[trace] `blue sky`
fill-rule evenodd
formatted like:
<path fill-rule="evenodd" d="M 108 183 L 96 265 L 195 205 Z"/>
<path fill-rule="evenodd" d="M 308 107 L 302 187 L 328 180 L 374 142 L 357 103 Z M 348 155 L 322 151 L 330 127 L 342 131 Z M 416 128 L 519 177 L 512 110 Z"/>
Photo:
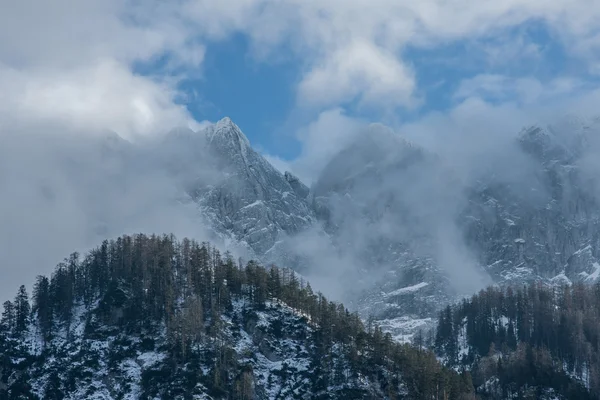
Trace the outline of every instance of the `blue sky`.
<path fill-rule="evenodd" d="M 322 164 L 354 134 L 347 130 L 359 130 L 367 122 L 381 122 L 418 140 L 442 143 L 455 135 L 474 130 L 486 119 L 500 122 L 504 131 L 513 131 L 521 124 L 554 114 L 557 109 L 594 112 L 600 73 L 600 0 L 421 0 L 285 0 L 179 0 L 166 3 L 159 0 L 90 0 L 74 4 L 68 0 L 56 0 L 50 4 L 27 0 L 11 4 L 0 17 L 0 126 L 15 127 L 25 131 L 43 126 L 55 126 L 82 132 L 111 130 L 128 139 L 164 133 L 175 126 L 187 125 L 194 128 L 229 115 L 244 131 L 252 143 L 281 168 L 291 168 L 312 180 Z"/>
<path fill-rule="evenodd" d="M 517 82 L 521 79 L 536 79 L 544 86 L 559 78 L 579 79 L 593 85 L 598 79 L 586 71 L 586 66 L 580 59 L 570 56 L 564 44 L 544 21 L 533 19 L 509 28 L 499 37 L 491 36 L 473 40 L 454 40 L 427 48 L 412 45 L 402 50 L 396 55 L 415 70 L 416 92 L 419 99 L 415 108 L 396 107 L 391 112 L 373 107 L 360 107 L 352 96 L 338 103 L 348 117 L 381 122 L 394 126 L 417 121 L 425 115 L 437 112 L 448 112 L 465 98 L 456 96 L 462 85 L 474 78 L 484 76 L 502 76 L 505 82 Z M 295 132 L 316 117 L 321 110 L 300 108 L 296 102 L 298 82 L 302 79 L 302 56 L 283 50 L 282 58 L 274 62 L 258 59 L 252 55 L 251 44 L 246 36 L 238 34 L 224 40 L 208 44 L 200 78 L 184 80 L 180 88 L 191 95 L 185 104 L 196 119 L 214 121 L 226 115 L 230 116 L 244 131 L 254 145 L 267 153 L 290 161 L 300 155 L 302 144 L 295 136 Z M 493 105 L 521 101 L 518 94 L 506 85 L 507 93 L 485 90 L 478 91 L 476 96 Z"/>
<path fill-rule="evenodd" d="M 288 158 L 297 156 L 297 146 L 292 135 L 282 135 L 295 103 L 294 84 L 298 79 L 299 73 L 298 67 L 292 62 L 279 62 L 275 65 L 255 60 L 250 56 L 247 39 L 241 35 L 236 35 L 231 38 L 208 46 L 201 77 L 184 82 L 181 89 L 191 94 L 190 101 L 185 104 L 196 119 L 215 121 L 227 115 L 242 128 L 253 144 L 260 146 L 270 152 Z"/>

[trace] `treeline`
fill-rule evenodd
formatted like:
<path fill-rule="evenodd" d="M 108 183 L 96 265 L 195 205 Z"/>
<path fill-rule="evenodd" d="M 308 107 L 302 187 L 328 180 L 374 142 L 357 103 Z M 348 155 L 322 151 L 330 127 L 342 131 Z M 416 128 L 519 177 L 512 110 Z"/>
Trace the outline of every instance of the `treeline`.
<path fill-rule="evenodd" d="M 552 287 L 541 284 L 533 284 L 516 289 L 491 287 L 456 306 L 449 306 L 440 313 L 434 346 L 437 352 L 445 357 L 450 365 L 471 366 L 475 386 L 481 386 L 488 382 L 487 391 L 495 398 L 505 398 L 510 394 L 540 396 L 532 387 L 551 388 L 569 398 L 586 399 L 600 399 L 600 284 L 592 285 L 578 283 L 571 286 Z M 490 386 L 490 379 L 498 379 Z"/>
<path fill-rule="evenodd" d="M 231 313 L 237 300 L 253 310 L 263 310 L 269 302 L 283 302 L 304 315 L 305 323 L 312 327 L 311 343 L 314 393 L 326 393 L 328 387 L 366 376 L 379 385 L 389 398 L 434 399 L 464 399 L 472 397 L 473 387 L 468 373 L 459 374 L 440 365 L 432 352 L 406 345 L 397 344 L 377 326 L 365 327 L 356 313 L 350 313 L 343 305 L 327 300 L 321 293 L 314 293 L 309 284 L 290 271 L 273 267 L 266 268 L 252 261 L 244 265 L 207 244 L 185 239 L 179 242 L 172 236 L 148 236 L 140 234 L 105 242 L 82 258 L 76 252 L 58 265 L 50 278 L 39 276 L 36 280 L 30 304 L 25 287 L 20 288 L 14 301 L 5 302 L 0 328 L 0 352 L 4 352 L 0 374 L 0 397 L 20 398 L 17 393 L 28 393 L 27 372 L 28 361 L 14 362 L 16 350 L 33 323 L 43 340 L 44 352 L 49 353 L 54 339 L 65 331 L 68 339 L 78 309 L 92 310 L 94 316 L 86 323 L 86 335 L 99 337 L 115 331 L 151 338 L 154 331 L 166 330 L 173 367 L 185 365 L 188 370 L 192 361 L 210 355 L 210 374 L 202 383 L 211 390 L 212 395 L 221 398 L 246 398 L 247 375 L 235 361 L 236 356 L 223 337 L 223 316 Z M 54 392 L 66 386 L 54 376 L 46 388 L 47 398 L 61 398 Z M 347 363 L 334 362 L 333 357 L 343 358 Z M 143 376 L 144 382 L 150 382 L 155 377 Z M 201 374 L 189 375 L 185 379 L 192 379 Z"/>

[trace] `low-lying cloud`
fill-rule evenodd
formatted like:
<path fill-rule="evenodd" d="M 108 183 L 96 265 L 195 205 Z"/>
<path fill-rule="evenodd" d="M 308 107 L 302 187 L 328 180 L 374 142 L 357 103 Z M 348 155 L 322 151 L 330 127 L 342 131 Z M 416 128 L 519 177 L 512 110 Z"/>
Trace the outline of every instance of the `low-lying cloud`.
<path fill-rule="evenodd" d="M 145 144 L 127 142 L 115 134 L 89 135 L 79 131 L 69 133 L 64 129 L 58 132 L 51 131 L 4 133 L 0 136 L 2 143 L 0 150 L 0 249 L 3 278 L 0 289 L 6 300 L 20 284 L 32 284 L 36 274 L 49 274 L 56 264 L 73 251 L 85 252 L 105 239 L 115 238 L 123 234 L 148 233 L 173 233 L 180 237 L 187 236 L 201 241 L 210 239 L 211 235 L 194 202 L 185 195 L 185 185 L 192 174 L 197 181 L 210 176 L 218 180 L 218 174 L 202 156 L 187 164 L 185 172 L 176 169 L 169 161 L 187 161 L 185 152 L 178 150 L 178 157 L 174 159 L 166 152 L 164 143 L 150 141 Z"/>

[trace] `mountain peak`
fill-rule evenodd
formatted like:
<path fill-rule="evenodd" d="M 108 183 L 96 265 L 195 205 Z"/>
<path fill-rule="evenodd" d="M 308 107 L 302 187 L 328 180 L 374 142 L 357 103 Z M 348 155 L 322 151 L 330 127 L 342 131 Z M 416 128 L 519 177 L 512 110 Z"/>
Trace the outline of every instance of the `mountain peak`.
<path fill-rule="evenodd" d="M 250 142 L 237 125 L 228 117 L 224 117 L 215 124 L 213 125 L 212 129 L 208 130 L 207 135 L 208 143 L 215 146 L 221 150 L 242 149 L 246 149 L 250 146 Z"/>
<path fill-rule="evenodd" d="M 232 127 L 236 127 L 235 123 L 232 121 L 230 117 L 226 116 L 225 116 L 214 125 L 217 127 L 225 127 L 223 126 Z"/>

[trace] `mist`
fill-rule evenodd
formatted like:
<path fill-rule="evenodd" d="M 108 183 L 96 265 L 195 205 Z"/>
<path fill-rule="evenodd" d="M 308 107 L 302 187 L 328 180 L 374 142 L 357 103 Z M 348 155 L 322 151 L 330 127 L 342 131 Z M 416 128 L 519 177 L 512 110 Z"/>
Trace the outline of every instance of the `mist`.
<path fill-rule="evenodd" d="M 501 110 L 487 117 L 477 115 L 478 105 L 464 110 L 425 118 L 419 123 L 394 129 L 378 124 L 358 128 L 358 124 L 344 122 L 338 129 L 349 129 L 349 137 L 338 141 L 337 151 L 330 146 L 325 153 L 316 143 L 309 144 L 316 149 L 320 167 L 314 173 L 308 201 L 317 213 L 315 223 L 308 229 L 285 238 L 285 250 L 291 258 L 302 259 L 300 271 L 315 288 L 331 298 L 351 304 L 366 292 L 381 293 L 396 289 L 393 284 L 413 285 L 424 281 L 439 287 L 449 284 L 451 293 L 466 296 L 492 283 L 481 254 L 466 240 L 465 223 L 471 216 L 466 213 L 474 193 L 491 185 L 506 187 L 507 196 L 517 194 L 523 206 L 542 207 L 552 198 L 539 160 L 524 151 L 518 140 L 521 130 L 536 121 L 512 110 Z M 74 251 L 84 252 L 106 240 L 127 233 L 168 233 L 214 243 L 217 247 L 248 259 L 256 255 L 243 246 L 217 236 L 191 196 L 199 188 L 216 185 L 227 175 L 206 148 L 205 132 L 179 128 L 162 134 L 125 140 L 114 132 L 84 132 L 58 127 L 2 128 L 0 155 L 0 251 L 4 276 L 0 290 L 8 300 L 20 284 L 31 285 L 37 274 L 49 274 L 57 263 Z M 552 122 L 554 139 L 561 146 L 571 148 L 577 135 L 585 137 L 575 162 L 586 191 L 596 204 L 600 204 L 599 124 L 556 118 Z M 415 276 L 415 262 L 428 271 Z M 262 259 L 288 266 L 284 260 Z M 445 280 L 439 280 L 434 271 L 439 271 Z M 327 129 L 336 129 L 336 124 L 328 124 Z M 489 123 L 506 119 L 509 123 Z M 311 164 L 306 158 L 299 165 Z M 319 127 L 320 136 L 328 133 Z"/>
<path fill-rule="evenodd" d="M 220 177 L 209 157 L 203 150 L 203 133 L 184 129 L 159 136 L 142 138 L 132 143 L 111 132 L 74 132 L 67 129 L 53 129 L 44 131 L 3 131 L 1 135 L 0 160 L 0 249 L 3 278 L 0 282 L 0 291 L 4 300 L 11 298 L 20 284 L 31 285 L 36 275 L 51 273 L 57 263 L 74 251 L 82 253 L 100 244 L 102 240 L 115 238 L 124 234 L 147 233 L 173 233 L 180 238 L 187 237 L 202 241 L 218 241 L 201 216 L 196 205 L 185 190 L 192 184 L 204 185 L 217 182 Z"/>
<path fill-rule="evenodd" d="M 592 218 L 591 212 L 600 204 L 600 162 L 600 140 L 598 120 L 589 117 L 590 113 L 574 113 L 567 106 L 560 113 L 550 109 L 518 111 L 509 107 L 493 109 L 477 101 L 446 115 L 435 115 L 393 130 L 377 124 L 367 127 L 333 154 L 315 179 L 311 189 L 314 202 L 324 221 L 321 226 L 289 240 L 290 251 L 308 258 L 306 275 L 317 288 L 333 298 L 351 302 L 364 290 L 374 293 L 391 291 L 391 281 L 404 282 L 405 287 L 419 283 L 419 279 L 436 279 L 431 275 L 411 277 L 410 264 L 419 259 L 430 268 L 439 270 L 456 296 L 469 295 L 495 282 L 486 270 L 486 254 L 469 242 L 467 229 L 471 219 L 470 205 L 479 193 L 488 189 L 532 212 L 543 209 L 557 200 L 546 170 L 549 166 L 527 150 L 522 141 L 525 130 L 537 125 L 548 133 L 552 151 L 569 153 L 569 157 L 561 161 L 576 172 L 578 187 L 574 188 L 574 177 L 564 176 L 559 183 L 564 190 L 575 190 L 570 194 L 565 191 L 559 201 L 573 204 L 568 213 L 579 207 L 582 218 Z M 593 208 L 583 209 L 577 193 L 586 193 Z"/>

